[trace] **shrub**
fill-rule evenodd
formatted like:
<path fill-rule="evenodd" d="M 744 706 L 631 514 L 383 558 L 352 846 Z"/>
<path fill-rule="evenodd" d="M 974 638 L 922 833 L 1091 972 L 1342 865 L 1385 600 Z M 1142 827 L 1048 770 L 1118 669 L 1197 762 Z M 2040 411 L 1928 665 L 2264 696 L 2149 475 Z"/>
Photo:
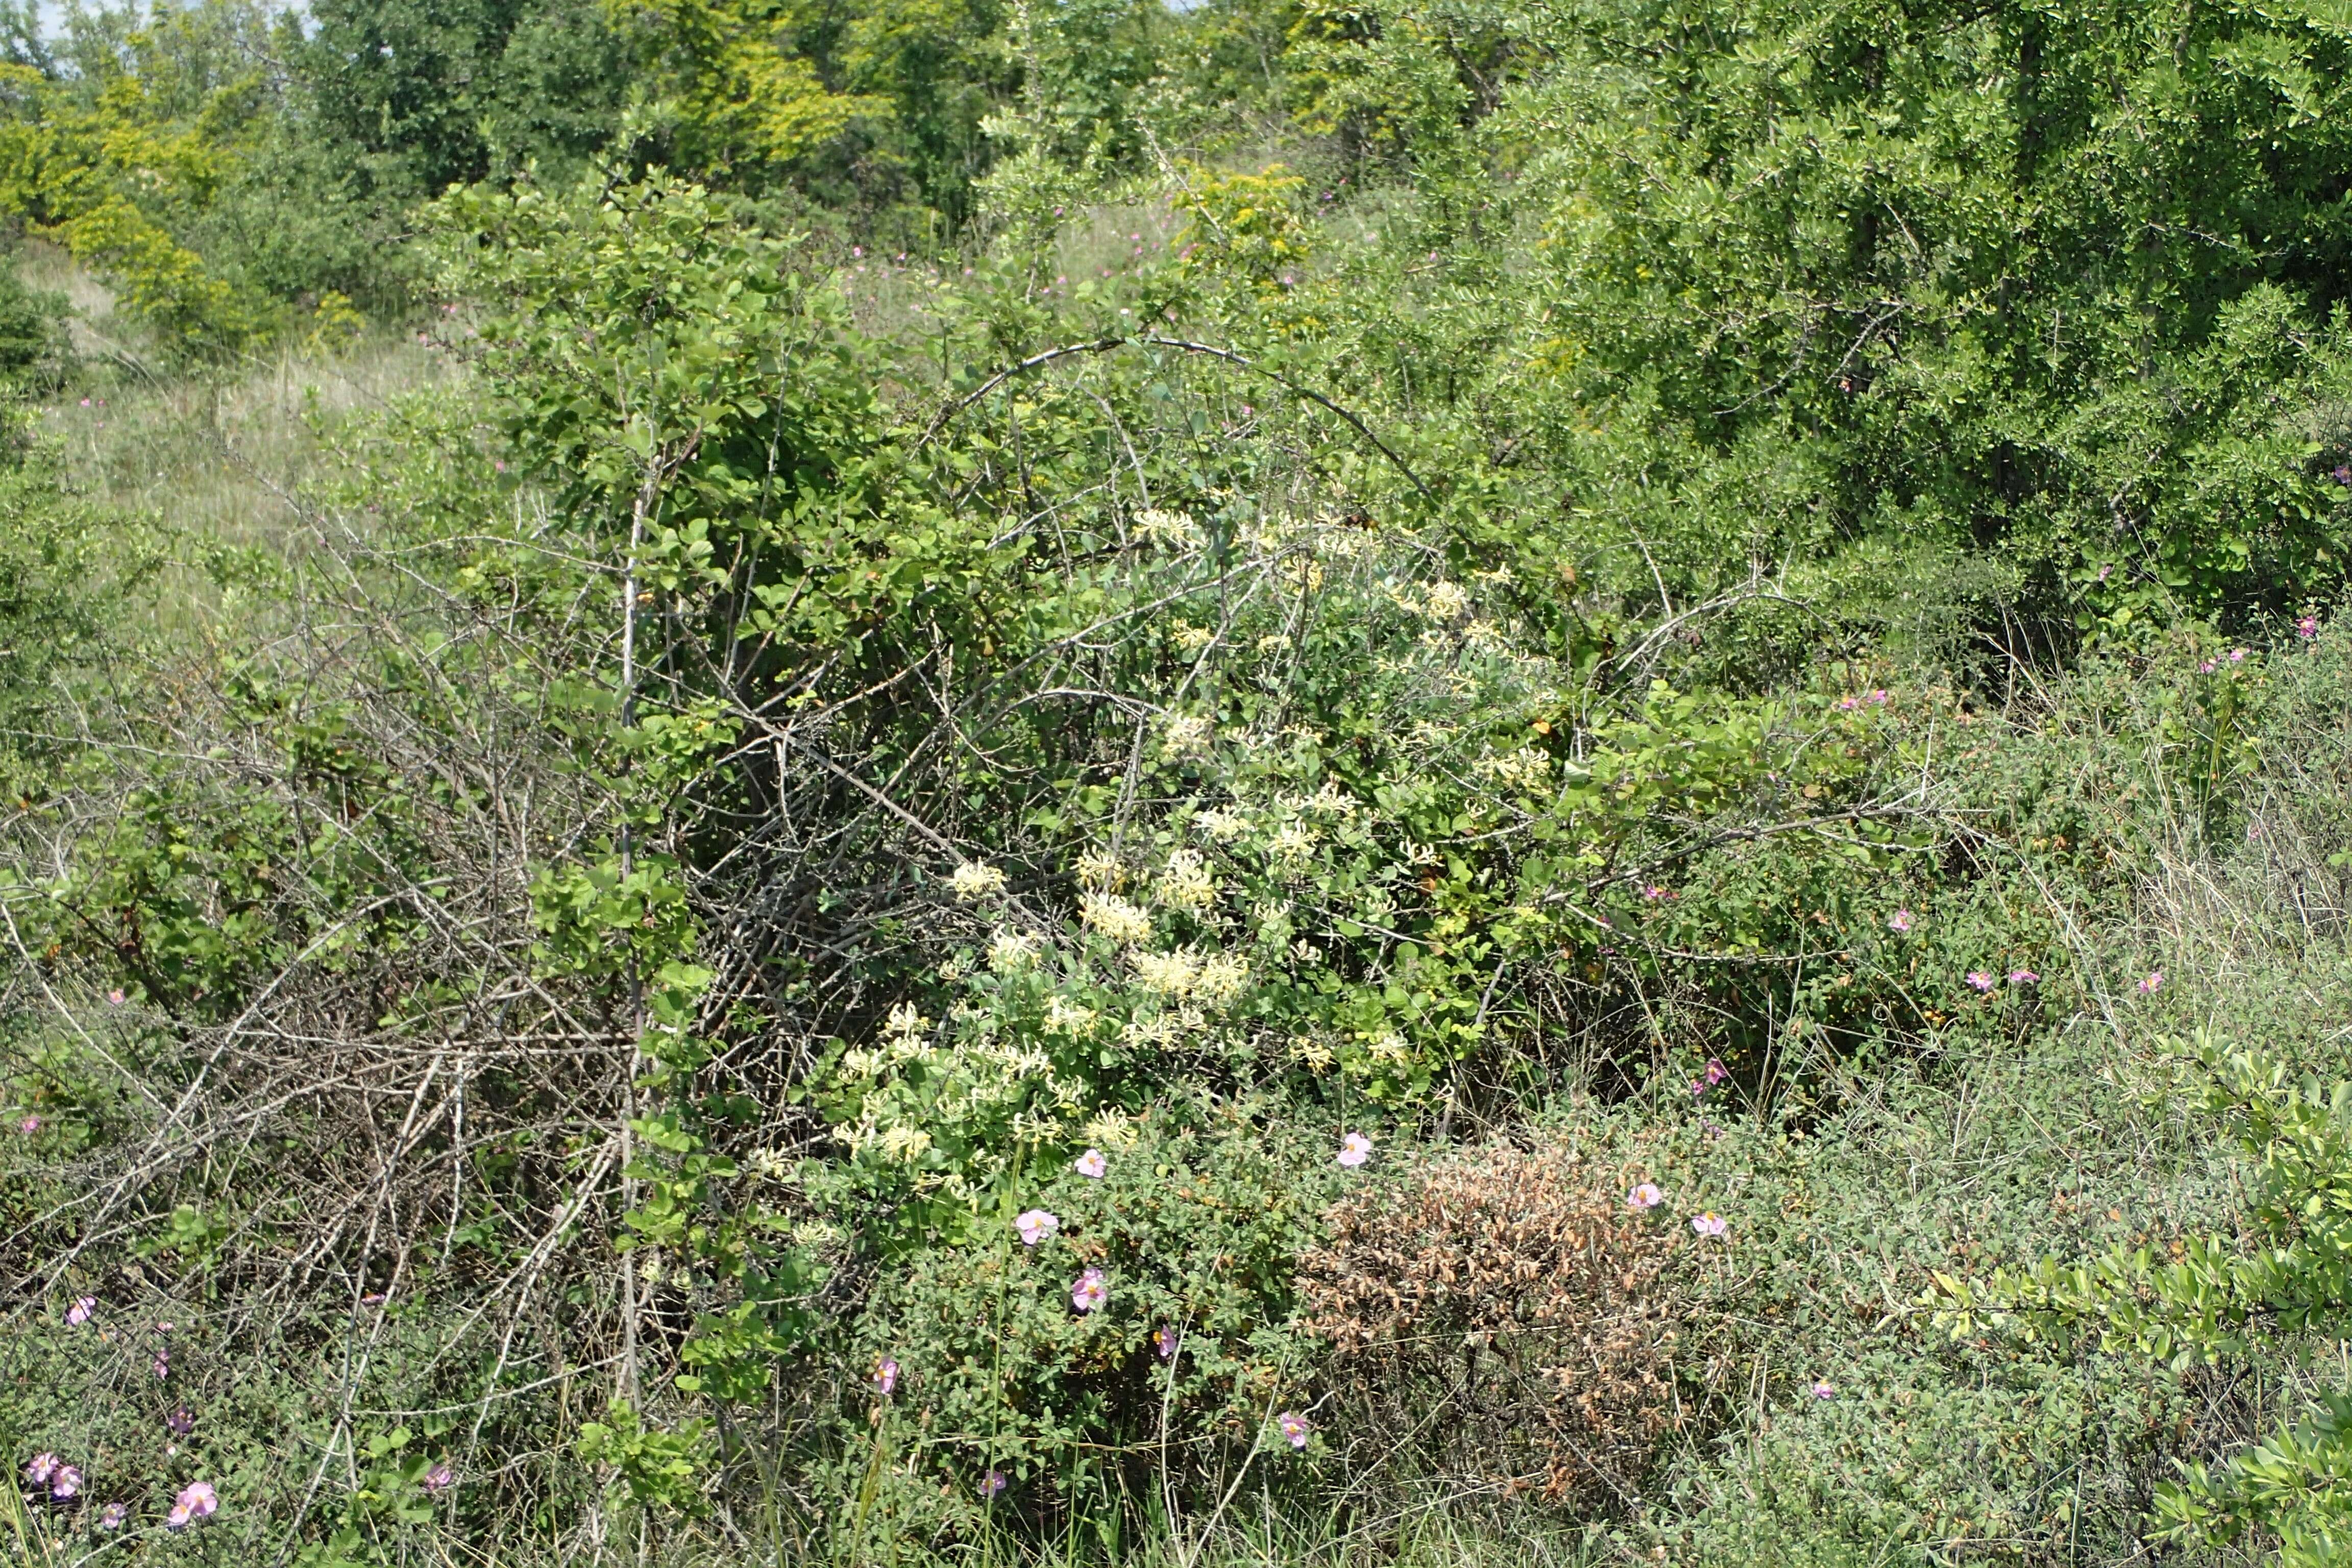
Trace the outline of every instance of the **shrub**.
<path fill-rule="evenodd" d="M 1202 1099 L 1097 1125 L 1101 1145 L 1076 1156 L 1033 1151 L 1005 1186 L 1002 1212 L 959 1244 L 925 1248 L 877 1283 L 861 1330 L 861 1372 L 892 1361 L 901 1369 L 897 1388 L 881 1400 L 926 1436 L 925 1470 L 976 1501 L 992 1469 L 1007 1478 L 1002 1509 L 1050 1516 L 1088 1488 L 1160 1465 L 1181 1492 L 1254 1464 L 1293 1458 L 1276 1427 L 1281 1415 L 1302 1409 L 1317 1351 L 1297 1320 L 1297 1262 L 1333 1191 L 1351 1177 L 1333 1161 L 1339 1139 L 1265 1121 L 1270 1106 Z M 1081 1309 L 1073 1295 L 1098 1279 L 1103 1299 Z"/>
<path fill-rule="evenodd" d="M 1526 1151 L 1498 1142 L 1431 1162 L 1402 1183 L 1344 1199 L 1326 1215 L 1330 1239 L 1306 1257 L 1304 1288 L 1312 1326 L 1338 1352 L 1329 1374 L 1335 1427 L 1357 1434 L 1356 1453 L 1375 1462 L 1422 1460 L 1558 1502 L 1622 1496 L 1650 1466 L 1659 1438 L 1675 1427 L 1675 1242 L 1668 1222 L 1633 1206 L 1616 1171 L 1556 1144 Z"/>

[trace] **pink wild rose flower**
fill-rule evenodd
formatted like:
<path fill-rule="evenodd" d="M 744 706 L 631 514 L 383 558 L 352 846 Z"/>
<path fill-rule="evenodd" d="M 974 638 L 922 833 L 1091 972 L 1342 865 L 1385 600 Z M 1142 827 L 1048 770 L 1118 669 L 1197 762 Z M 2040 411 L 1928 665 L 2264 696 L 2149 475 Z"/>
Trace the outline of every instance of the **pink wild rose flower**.
<path fill-rule="evenodd" d="M 1106 1276 L 1100 1268 L 1089 1268 L 1083 1271 L 1074 1284 L 1071 1293 L 1072 1305 L 1078 1312 L 1087 1313 L 1101 1310 L 1107 1303 L 1108 1291 Z"/>

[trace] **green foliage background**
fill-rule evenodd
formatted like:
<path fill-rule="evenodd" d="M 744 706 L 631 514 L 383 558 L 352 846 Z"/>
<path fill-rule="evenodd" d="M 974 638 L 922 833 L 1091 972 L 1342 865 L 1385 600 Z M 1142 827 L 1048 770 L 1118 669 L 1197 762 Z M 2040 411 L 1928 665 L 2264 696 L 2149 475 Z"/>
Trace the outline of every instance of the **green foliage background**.
<path fill-rule="evenodd" d="M 205 3 L 4 18 L 0 200 L 20 243 L 0 300 L 1 1149 L 0 1436 L 19 1470 L 48 1454 L 80 1483 L 27 1478 L 0 1531 L 28 1561 L 424 1562 L 1432 1561 L 1886 1563 L 2338 1560 L 2347 1524 L 2345 920 L 2352 822 L 2340 604 L 2352 531 L 2352 305 L 2344 298 L 2347 18 L 2325 5 L 1390 3 L 621 4 Z M 1662 1401 L 1630 1468 L 1554 1435 L 1543 1469 L 1469 1436 L 1541 1377 L 1620 1455 L 1611 1350 L 1535 1316 L 1463 1344 L 1399 1430 L 1356 1430 L 1342 1354 L 1301 1273 L 1343 1198 L 1420 1194 L 1503 1146 L 1566 1151 L 1661 1261 L 1639 1277 Z M 1465 1287 L 1541 1296 L 1528 1259 Z M 221 1511 L 171 1521 L 197 1481 Z"/>

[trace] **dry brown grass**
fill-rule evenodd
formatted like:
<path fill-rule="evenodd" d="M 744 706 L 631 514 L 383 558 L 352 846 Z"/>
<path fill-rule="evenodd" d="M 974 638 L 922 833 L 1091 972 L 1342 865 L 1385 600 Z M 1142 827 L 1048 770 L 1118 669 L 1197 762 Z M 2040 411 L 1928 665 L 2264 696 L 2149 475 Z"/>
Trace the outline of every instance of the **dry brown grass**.
<path fill-rule="evenodd" d="M 1303 1282 L 1314 1325 L 1334 1345 L 1333 1398 L 1346 1416 L 1330 1424 L 1388 1451 L 1353 1456 L 1379 1466 L 1430 1467 L 1464 1484 L 1587 1504 L 1626 1500 L 1676 1419 L 1671 1358 L 1676 1337 L 1673 1267 L 1676 1242 L 1667 1225 L 1625 1208 L 1619 1174 L 1558 1145 L 1528 1151 L 1496 1142 L 1434 1161 L 1407 1181 L 1339 1204 L 1328 1215 L 1330 1241 L 1306 1258 Z"/>

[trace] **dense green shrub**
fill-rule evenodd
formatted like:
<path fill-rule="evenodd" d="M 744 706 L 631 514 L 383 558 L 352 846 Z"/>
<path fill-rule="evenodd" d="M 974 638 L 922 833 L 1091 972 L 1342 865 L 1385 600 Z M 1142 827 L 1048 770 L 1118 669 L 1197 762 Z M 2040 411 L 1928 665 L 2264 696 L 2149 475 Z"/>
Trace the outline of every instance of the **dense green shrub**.
<path fill-rule="evenodd" d="M 873 1441 L 918 1455 L 908 1491 L 938 1493 L 943 1482 L 970 1533 L 990 1515 L 1050 1519 L 1171 1488 L 1162 1501 L 1213 1508 L 1216 1492 L 1254 1463 L 1281 1486 L 1307 1463 L 1286 1439 L 1279 1419 L 1307 1410 L 1317 1352 L 1297 1313 L 1297 1259 L 1348 1173 L 1335 1163 L 1339 1137 L 1287 1124 L 1271 1105 L 1202 1100 L 1102 1121 L 1102 1143 L 1070 1159 L 1040 1153 L 1012 1175 L 998 1212 L 981 1216 L 967 1236 L 910 1250 L 869 1291 L 855 1344 L 881 1415 Z"/>

